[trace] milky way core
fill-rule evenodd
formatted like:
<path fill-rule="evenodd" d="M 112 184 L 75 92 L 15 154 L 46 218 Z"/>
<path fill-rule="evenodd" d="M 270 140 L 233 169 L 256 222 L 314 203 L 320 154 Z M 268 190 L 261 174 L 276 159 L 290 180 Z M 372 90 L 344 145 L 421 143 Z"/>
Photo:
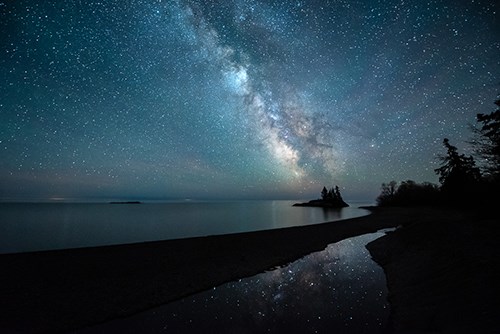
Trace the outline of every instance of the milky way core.
<path fill-rule="evenodd" d="M 345 198 L 371 200 L 378 194 L 380 183 L 392 180 L 438 181 L 434 173 L 445 136 L 464 153 L 471 154 L 467 141 L 477 113 L 491 113 L 499 90 L 500 50 L 498 7 L 494 1 L 259 1 L 255 0 L 209 1 L 112 0 L 108 1 L 22 1 L 0 1 L 0 154 L 0 200 L 140 198 L 148 199 L 287 198 L 317 197 L 323 185 L 340 185 Z"/>

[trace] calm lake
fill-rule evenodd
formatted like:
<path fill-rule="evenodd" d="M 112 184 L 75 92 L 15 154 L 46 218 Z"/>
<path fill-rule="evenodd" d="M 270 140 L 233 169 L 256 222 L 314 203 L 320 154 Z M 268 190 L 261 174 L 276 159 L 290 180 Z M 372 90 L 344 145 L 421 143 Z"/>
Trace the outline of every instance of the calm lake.
<path fill-rule="evenodd" d="M 367 203 L 351 204 L 351 208 L 331 209 L 295 207 L 291 204 L 302 201 L 224 201 L 202 202 L 185 201 L 180 202 L 129 204 L 87 203 L 0 203 L 0 253 L 7 253 L 106 245 L 181 238 L 262 230 L 312 224 L 364 216 L 370 212 L 356 207 Z"/>

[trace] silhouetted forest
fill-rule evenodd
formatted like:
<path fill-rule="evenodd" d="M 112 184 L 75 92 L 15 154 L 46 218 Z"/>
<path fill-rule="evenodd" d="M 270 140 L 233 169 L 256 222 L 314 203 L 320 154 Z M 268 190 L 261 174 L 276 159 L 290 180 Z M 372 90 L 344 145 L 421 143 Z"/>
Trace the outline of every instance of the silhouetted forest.
<path fill-rule="evenodd" d="M 318 207 L 337 208 L 341 208 L 349 206 L 343 199 L 338 186 L 336 186 L 328 190 L 326 187 L 323 187 L 321 194 L 321 199 L 312 200 L 306 203 L 297 203 L 292 206 L 309 206 Z"/>
<path fill-rule="evenodd" d="M 467 205 L 472 206 L 493 204 L 500 187 L 500 97 L 494 102 L 498 109 L 489 114 L 478 114 L 476 118 L 477 124 L 472 128 L 473 138 L 468 142 L 474 146 L 474 156 L 468 156 L 459 153 L 457 147 L 451 145 L 448 139 L 444 138 L 443 143 L 446 153 L 439 156 L 441 166 L 435 169 L 435 173 L 439 176 L 439 185 L 425 182 L 420 184 L 410 180 L 404 181 L 399 184 L 395 181 L 382 184 L 381 191 L 376 203 L 380 206 L 404 206 L 433 205 L 462 206 Z"/>

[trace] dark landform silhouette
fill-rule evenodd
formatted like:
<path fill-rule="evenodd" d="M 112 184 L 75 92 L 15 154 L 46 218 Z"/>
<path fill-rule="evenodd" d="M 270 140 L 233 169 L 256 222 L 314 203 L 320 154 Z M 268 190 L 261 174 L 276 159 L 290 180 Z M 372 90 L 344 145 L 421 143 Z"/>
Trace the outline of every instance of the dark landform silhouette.
<path fill-rule="evenodd" d="M 111 201 L 113 202 L 109 202 L 109 204 L 142 204 L 142 202 L 138 201 Z"/>
<path fill-rule="evenodd" d="M 415 222 L 406 224 L 380 238 L 373 241 L 366 246 L 372 257 L 384 270 L 386 276 L 388 291 L 388 299 L 391 311 L 388 327 L 392 333 L 496 333 L 500 327 L 498 323 L 500 316 L 500 300 L 496 296 L 499 291 L 498 283 L 500 279 L 500 258 L 498 254 L 498 241 L 500 237 L 497 216 L 493 211 L 460 210 L 451 208 L 430 212 L 425 207 L 407 208 L 408 212 L 429 214 L 429 217 L 420 217 Z"/>
<path fill-rule="evenodd" d="M 321 199 L 317 199 L 304 203 L 296 203 L 292 206 L 305 207 L 314 207 L 333 208 L 337 208 L 350 207 L 343 199 L 340 193 L 339 187 L 335 185 L 335 188 L 331 188 L 329 191 L 325 186 L 321 192 Z"/>

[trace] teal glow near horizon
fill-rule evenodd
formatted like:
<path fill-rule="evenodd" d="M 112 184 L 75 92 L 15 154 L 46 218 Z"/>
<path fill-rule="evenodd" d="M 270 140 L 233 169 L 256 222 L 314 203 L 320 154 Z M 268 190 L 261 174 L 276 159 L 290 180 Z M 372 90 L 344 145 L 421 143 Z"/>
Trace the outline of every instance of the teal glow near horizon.
<path fill-rule="evenodd" d="M 0 64 L 0 200 L 133 198 L 144 199 L 225 199 L 269 199 L 317 197 L 323 186 L 340 185 L 345 199 L 374 199 L 381 183 L 393 180 L 438 181 L 433 171 L 437 166 L 436 154 L 443 153 L 441 143 L 444 136 L 468 154 L 471 150 L 464 142 L 472 136 L 468 127 L 477 113 L 493 112 L 498 86 L 500 44 L 497 32 L 498 5 L 488 1 L 452 2 L 350 1 L 157 1 L 136 0 L 124 2 L 13 1 L 0 3 L 0 25 L 2 29 Z"/>

